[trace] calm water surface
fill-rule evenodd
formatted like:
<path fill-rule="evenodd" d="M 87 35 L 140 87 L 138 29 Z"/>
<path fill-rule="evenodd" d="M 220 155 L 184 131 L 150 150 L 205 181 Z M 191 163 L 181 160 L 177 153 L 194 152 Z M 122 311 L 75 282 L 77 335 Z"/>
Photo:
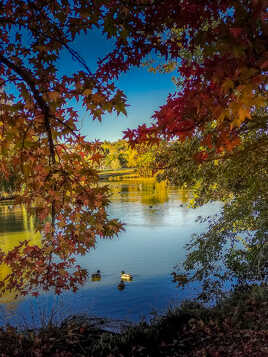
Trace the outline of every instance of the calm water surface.
<path fill-rule="evenodd" d="M 31 324 L 38 325 L 38 316 L 44 312 L 48 313 L 52 309 L 56 309 L 61 318 L 71 314 L 89 314 L 117 319 L 136 321 L 143 317 L 149 318 L 151 311 L 164 311 L 172 304 L 176 304 L 187 298 L 191 298 L 197 294 L 198 286 L 187 287 L 183 290 L 177 288 L 173 282 L 170 273 L 174 270 L 174 266 L 183 262 L 185 255 L 184 244 L 189 242 L 192 233 L 204 231 L 206 226 L 195 222 L 197 216 L 214 214 L 219 208 L 219 204 L 210 204 L 198 209 L 191 209 L 186 207 L 187 193 L 174 188 L 148 181 L 123 181 L 110 183 L 112 191 L 110 211 L 111 216 L 116 217 L 126 223 L 125 230 L 112 240 L 99 240 L 95 248 L 85 256 L 78 258 L 78 263 L 89 270 L 89 278 L 85 285 L 76 293 L 68 292 L 58 297 L 50 293 L 43 294 L 37 298 L 27 297 L 22 297 L 15 300 L 13 294 L 8 294 L 0 299 L 0 311 L 1 323 L 8 321 L 13 324 L 19 324 L 26 320 Z M 0 247 L 6 251 L 23 239 L 30 239 L 39 242 L 41 237 L 33 232 L 33 222 L 28 218 L 24 209 L 18 206 L 10 210 L 7 204 L 2 203 L 0 207 Z M 127 282 L 124 290 L 120 291 L 117 286 L 120 281 L 120 274 L 121 270 L 131 273 L 134 281 Z M 90 275 L 100 269 L 102 279 L 93 283 L 90 279 Z M 0 274 L 3 278 L 6 272 L 2 268 Z"/>

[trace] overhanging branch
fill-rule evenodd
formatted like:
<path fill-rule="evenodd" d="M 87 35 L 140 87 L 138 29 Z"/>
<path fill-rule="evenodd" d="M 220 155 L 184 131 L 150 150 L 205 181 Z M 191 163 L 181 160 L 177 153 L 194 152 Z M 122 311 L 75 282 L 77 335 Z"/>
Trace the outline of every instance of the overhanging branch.
<path fill-rule="evenodd" d="M 40 94 L 39 90 L 36 87 L 35 81 L 30 71 L 22 67 L 15 64 L 5 57 L 0 53 L 0 61 L 19 75 L 23 80 L 28 85 L 32 92 L 34 98 L 42 112 L 44 116 L 44 122 L 46 130 L 48 136 L 49 146 L 52 162 L 54 165 L 55 161 L 55 150 L 51 130 L 50 118 L 52 117 L 49 106 Z"/>

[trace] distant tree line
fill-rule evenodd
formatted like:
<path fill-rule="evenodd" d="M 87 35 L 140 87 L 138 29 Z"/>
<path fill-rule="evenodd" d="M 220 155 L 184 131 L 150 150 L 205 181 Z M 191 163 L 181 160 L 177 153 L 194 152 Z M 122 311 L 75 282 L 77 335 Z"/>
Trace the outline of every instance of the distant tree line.
<path fill-rule="evenodd" d="M 112 142 L 106 141 L 102 144 L 103 158 L 101 162 L 101 169 L 109 169 L 116 170 L 124 168 L 136 168 L 138 173 L 142 176 L 149 177 L 153 175 L 155 171 L 155 161 L 159 155 L 165 144 L 164 142 L 159 145 L 153 145 L 149 147 L 142 145 L 135 146 L 133 149 L 126 140 L 118 140 L 118 141 Z"/>
<path fill-rule="evenodd" d="M 140 176 L 147 177 L 151 177 L 156 171 L 156 165 L 155 163 L 161 152 L 166 145 L 164 142 L 159 145 L 153 145 L 149 147 L 144 145 L 138 145 L 133 149 L 126 140 L 121 139 L 114 142 L 104 141 L 100 147 L 100 157 L 99 164 L 95 162 L 94 166 L 96 169 L 107 170 L 117 170 L 127 168 L 135 168 Z M 0 193 L 11 193 L 18 189 L 16 186 L 17 176 L 14 172 L 13 175 L 6 178 L 3 172 L 0 177 Z"/>

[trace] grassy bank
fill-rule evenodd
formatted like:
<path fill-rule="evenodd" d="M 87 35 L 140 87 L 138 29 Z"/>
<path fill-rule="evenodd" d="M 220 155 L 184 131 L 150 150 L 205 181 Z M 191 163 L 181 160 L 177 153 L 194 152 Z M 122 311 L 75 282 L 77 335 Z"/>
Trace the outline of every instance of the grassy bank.
<path fill-rule="evenodd" d="M 223 356 L 260 357 L 268 357 L 268 285 L 260 287 L 256 286 L 233 293 L 230 297 L 222 301 L 215 308 L 207 308 L 197 303 L 187 302 L 179 308 L 170 309 L 165 315 L 154 317 L 150 323 L 142 322 L 134 326 L 122 329 L 121 333 L 105 331 L 102 325 L 102 320 L 83 317 L 75 317 L 67 319 L 58 326 L 48 326 L 36 331 L 31 330 L 19 331 L 9 325 L 0 331 L 0 341 L 1 357 L 22 356 L 37 356 L 41 357 L 50 356 L 58 357 L 85 356 L 97 357 L 144 356 L 168 356 L 172 357 L 181 356 L 204 356 L 219 357 Z"/>
<path fill-rule="evenodd" d="M 99 172 L 100 181 L 101 180 L 111 180 L 109 181 L 125 178 L 135 178 L 139 177 L 139 176 L 134 168 L 124 168 L 126 169 L 110 170 L 104 170 Z"/>
<path fill-rule="evenodd" d="M 18 194 L 17 192 L 12 193 L 8 193 L 2 192 L 4 193 L 0 193 L 0 202 L 2 201 L 6 201 L 13 200 L 17 198 Z"/>

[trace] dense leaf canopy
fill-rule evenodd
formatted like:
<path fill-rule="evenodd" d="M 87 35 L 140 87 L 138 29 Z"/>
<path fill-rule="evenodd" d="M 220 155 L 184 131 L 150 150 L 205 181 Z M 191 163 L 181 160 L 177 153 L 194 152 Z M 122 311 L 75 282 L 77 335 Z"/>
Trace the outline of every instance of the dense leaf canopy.
<path fill-rule="evenodd" d="M 99 142 L 88 143 L 78 130 L 78 115 L 70 101 L 74 98 L 84 106 L 90 118 L 100 120 L 104 112 L 126 113 L 126 97 L 114 84 L 119 75 L 134 66 L 138 66 L 151 55 L 161 57 L 160 70 L 177 69 L 178 92 L 169 96 L 165 105 L 155 112 L 155 121 L 149 129 L 145 125 L 124 134 L 133 145 L 138 142 L 151 144 L 163 139 L 193 138 L 193 143 L 197 142 L 195 150 L 190 152 L 197 162 L 209 161 L 205 166 L 207 171 L 214 172 L 215 159 L 224 161 L 230 156 L 239 155 L 238 162 L 248 149 L 247 145 L 243 151 L 244 140 L 251 140 L 249 130 L 258 135 L 257 143 L 252 138 L 252 146 L 265 153 L 266 118 L 265 101 L 266 72 L 268 67 L 266 43 L 268 29 L 267 24 L 266 2 L 262 0 L 201 0 L 194 2 L 186 0 L 106 0 L 98 1 L 72 0 L 33 0 L 29 1 L 5 0 L 0 3 L 0 83 L 1 87 L 0 138 L 1 175 L 7 180 L 16 173 L 17 203 L 23 203 L 38 220 L 37 228 L 43 232 L 42 247 L 31 246 L 25 241 L 6 255 L 1 253 L 2 263 L 8 264 L 13 271 L 2 284 L 3 289 L 15 287 L 22 292 L 41 286 L 46 289 L 54 285 L 57 293 L 66 288 L 75 288 L 86 278 L 86 272 L 78 266 L 70 273 L 74 267 L 74 254 L 83 254 L 94 245 L 96 237 L 111 237 L 123 227 L 118 221 L 109 219 L 106 209 L 109 202 L 107 187 L 98 186 L 98 176 L 95 169 L 101 158 Z M 114 38 L 114 47 L 111 53 L 99 61 L 97 71 L 92 73 L 86 62 L 70 45 L 82 31 L 86 33 L 98 27 L 107 38 Z M 62 51 L 68 51 L 81 69 L 72 74 L 59 72 L 58 63 Z M 28 279 L 16 278 L 23 268 Z M 260 121 L 256 119 L 258 110 L 263 110 Z M 254 158 L 258 157 L 258 151 L 252 151 Z M 192 182 L 191 176 L 183 180 Z M 235 178 L 239 169 L 237 163 Z"/>

